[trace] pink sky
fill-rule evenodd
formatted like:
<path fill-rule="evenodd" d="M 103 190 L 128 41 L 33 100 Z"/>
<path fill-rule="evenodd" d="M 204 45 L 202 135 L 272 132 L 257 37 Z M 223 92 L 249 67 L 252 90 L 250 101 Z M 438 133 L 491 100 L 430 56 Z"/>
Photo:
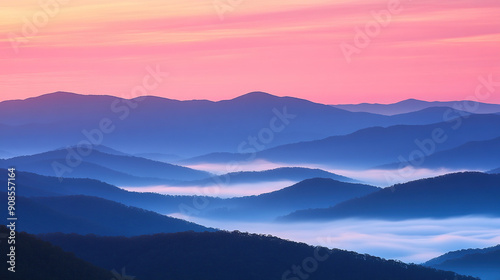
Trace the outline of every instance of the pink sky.
<path fill-rule="evenodd" d="M 140 84 L 148 66 L 159 67 L 170 75 L 150 94 L 176 99 L 229 99 L 253 91 L 262 91 L 281 96 L 293 96 L 329 104 L 369 102 L 389 103 L 409 98 L 428 100 L 470 100 L 478 83 L 478 77 L 491 75 L 500 82 L 500 0 L 431 1 L 363 0 L 326 1 L 322 0 L 206 0 L 200 1 L 172 0 L 42 0 L 19 0 L 3 5 L 0 11 L 0 60 L 0 100 L 26 98 L 60 90 L 86 94 L 108 94 L 127 97 L 131 89 Z M 390 22 L 353 55 L 349 64 L 339 46 L 343 43 L 354 45 L 355 28 L 364 30 L 366 24 L 374 20 L 370 13 L 388 9 L 388 5 L 394 5 Z M 479 101 L 500 104 L 500 86 L 490 96 Z M 221 19 L 213 4 L 230 5 Z M 25 19 L 35 24 L 36 32 L 26 27 Z M 51 4 L 49 10 L 42 8 L 38 2 Z M 13 47 L 13 39 L 17 42 L 17 53 Z"/>

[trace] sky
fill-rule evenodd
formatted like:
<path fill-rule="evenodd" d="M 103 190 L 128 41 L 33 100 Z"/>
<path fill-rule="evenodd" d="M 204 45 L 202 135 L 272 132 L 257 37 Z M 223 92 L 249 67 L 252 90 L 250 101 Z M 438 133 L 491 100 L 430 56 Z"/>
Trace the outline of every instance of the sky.
<path fill-rule="evenodd" d="M 171 0 L 19 0 L 2 2 L 0 10 L 0 84 L 1 100 L 22 99 L 57 91 L 66 91 L 84 94 L 105 94 L 128 97 L 134 88 L 143 84 L 150 70 L 155 69 L 165 77 L 157 86 L 149 88 L 145 94 L 182 100 L 201 99 L 217 100 L 230 99 L 252 91 L 263 91 L 280 96 L 292 96 L 328 104 L 357 103 L 391 103 L 410 98 L 439 101 L 473 99 L 481 77 L 491 76 L 493 81 L 500 81 L 500 23 L 500 0 L 419 1 L 403 0 L 205 0 L 199 1 Z M 490 93 L 480 95 L 479 102 L 500 103 L 500 87 L 496 86 Z"/>

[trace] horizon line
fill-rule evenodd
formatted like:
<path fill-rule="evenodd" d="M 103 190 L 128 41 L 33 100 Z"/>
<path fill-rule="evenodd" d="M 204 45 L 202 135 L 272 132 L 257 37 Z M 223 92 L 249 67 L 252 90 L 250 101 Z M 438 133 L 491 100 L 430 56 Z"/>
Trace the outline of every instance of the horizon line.
<path fill-rule="evenodd" d="M 0 103 L 6 102 L 17 101 L 24 101 L 38 98 L 46 96 L 61 94 L 69 94 L 81 96 L 95 96 L 114 97 L 126 100 L 131 100 L 142 97 L 153 97 L 162 99 L 167 100 L 183 102 L 196 101 L 200 101 L 217 102 L 234 100 L 239 98 L 253 94 L 263 94 L 268 95 L 272 97 L 283 98 L 290 98 L 308 101 L 319 104 L 334 106 L 345 106 L 368 105 L 392 105 L 400 103 L 407 101 L 418 101 L 430 103 L 441 102 L 475 102 L 483 104 L 500 105 L 500 103 L 490 103 L 465 99 L 461 100 L 427 100 L 415 98 L 409 98 L 397 101 L 390 103 L 372 103 L 368 102 L 354 103 L 342 103 L 330 104 L 318 102 L 312 100 L 294 96 L 284 95 L 277 95 L 273 94 L 263 91 L 252 91 L 239 95 L 233 97 L 229 99 L 177 99 L 156 95 L 144 95 L 128 98 L 121 96 L 110 94 L 90 94 L 78 93 L 70 91 L 55 91 L 53 92 L 45 93 L 40 95 L 17 99 L 10 99 L 0 100 Z"/>

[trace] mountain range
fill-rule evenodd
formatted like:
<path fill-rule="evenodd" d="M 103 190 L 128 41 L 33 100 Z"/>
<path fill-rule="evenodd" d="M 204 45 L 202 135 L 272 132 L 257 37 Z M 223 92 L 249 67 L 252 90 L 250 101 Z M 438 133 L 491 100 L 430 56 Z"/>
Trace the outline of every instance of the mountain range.
<path fill-rule="evenodd" d="M 435 153 L 455 148 L 470 142 L 491 140 L 500 137 L 500 115 L 471 115 L 471 116 L 428 125 L 401 125 L 386 127 L 374 127 L 363 129 L 347 135 L 328 137 L 320 140 L 308 141 L 278 146 L 258 152 L 253 158 L 281 163 L 296 164 L 310 163 L 315 164 L 325 164 L 335 168 L 346 169 L 352 168 L 357 169 L 368 169 L 395 162 L 402 162 L 404 166 L 409 164 L 413 161 L 420 162 L 423 156 L 425 162 L 427 157 Z M 246 160 L 253 155 L 214 153 L 185 160 L 182 162 L 190 164 L 209 163 Z M 465 157 L 470 155 L 465 153 Z"/>
<path fill-rule="evenodd" d="M 8 149 L 3 154 L 23 155 L 40 153 L 82 143 L 101 144 L 132 154 L 154 153 L 190 157 L 218 151 L 225 152 L 257 151 L 275 146 L 303 141 L 310 141 L 336 135 L 348 134 L 364 128 L 379 126 L 384 127 L 401 124 L 427 124 L 441 122 L 449 108 L 430 108 L 423 111 L 394 116 L 388 116 L 359 112 L 351 112 L 330 106 L 292 97 L 279 97 L 261 92 L 254 92 L 229 100 L 215 102 L 204 100 L 181 101 L 149 96 L 130 100 L 109 96 L 81 95 L 64 92 L 57 92 L 23 100 L 0 101 L 0 124 L 6 128 L 0 130 L 0 138 L 10 139 Z M 466 113 L 455 111 L 450 114 L 456 117 Z"/>
<path fill-rule="evenodd" d="M 419 266 L 336 249 L 330 249 L 292 242 L 269 236 L 219 230 L 173 217 L 190 217 L 208 224 L 252 223 L 289 229 L 322 226 L 327 222 L 373 220 L 394 222 L 416 219 L 444 219 L 469 216 L 495 219 L 499 217 L 500 177 L 500 105 L 468 101 L 446 102 L 429 102 L 411 99 L 393 104 L 326 105 L 292 97 L 278 97 L 262 92 L 252 92 L 233 99 L 214 102 L 206 100 L 181 101 L 151 96 L 129 99 L 103 95 L 83 95 L 65 92 L 57 92 L 32 98 L 0 102 L 0 177 L 5 183 L 15 175 L 17 228 L 19 239 L 19 269 L 40 270 L 39 276 L 25 270 L 14 279 L 100 279 L 121 278 L 109 270 L 124 268 L 139 279 L 350 279 L 437 279 L 477 279 L 456 274 L 479 276 L 487 280 L 499 280 L 497 266 L 500 256 L 498 247 L 451 252 Z M 421 179 L 411 180 L 403 175 L 405 182 L 382 188 L 360 182 L 356 178 L 380 177 L 407 166 Z M 227 193 L 258 193 L 258 195 L 226 198 L 218 197 L 214 189 Z M 58 262 L 66 267 L 50 274 L 50 269 Z M 172 190 L 190 195 L 159 194 Z M 0 190 L 0 200 L 8 201 L 6 192 Z M 235 172 L 221 171 L 225 164 L 227 170 L 261 170 Z M 0 227 L 0 239 L 6 231 L 6 227 Z M 70 274 L 88 270 L 76 278 Z M 39 251 L 48 254 L 42 262 Z M 449 174 L 435 177 L 436 172 Z"/>

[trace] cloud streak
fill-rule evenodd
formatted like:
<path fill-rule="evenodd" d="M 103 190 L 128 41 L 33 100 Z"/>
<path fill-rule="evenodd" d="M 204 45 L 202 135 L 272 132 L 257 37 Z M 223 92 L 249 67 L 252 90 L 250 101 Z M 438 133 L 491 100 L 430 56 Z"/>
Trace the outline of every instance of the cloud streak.
<path fill-rule="evenodd" d="M 8 37 L 0 38 L 0 47 L 4 71 L 0 71 L 0 80 L 10 80 L 13 75 L 24 78 L 23 82 L 12 82 L 1 87 L 4 99 L 21 98 L 59 90 L 64 90 L 90 94 L 121 94 L 124 81 L 131 80 L 143 66 L 152 62 L 165 64 L 172 75 L 170 82 L 158 90 L 157 94 L 176 99 L 228 99 L 253 90 L 263 90 L 278 95 L 291 95 L 326 103 L 391 102 L 411 97 L 425 99 L 464 99 L 473 92 L 477 75 L 500 72 L 497 48 L 500 38 L 500 27 L 497 23 L 500 4 L 490 0 L 445 2 L 436 5 L 435 1 L 402 2 L 403 12 L 393 16 L 391 22 L 351 64 L 347 65 L 338 45 L 343 42 L 351 42 L 356 34 L 355 28 L 361 28 L 372 19 L 371 12 L 383 10 L 387 5 L 386 1 L 284 1 L 245 1 L 221 23 L 211 2 L 159 1 L 108 1 L 104 3 L 92 0 L 84 3 L 70 2 L 42 29 L 25 44 L 18 55 L 12 53 Z M 0 12 L 3 19 L 0 28 L 4 33 L 19 33 L 23 26 L 23 17 L 29 17 L 42 9 L 31 1 L 23 0 L 9 5 Z M 43 84 L 28 82 L 32 73 L 48 76 Z M 500 97 L 492 97 L 491 102 L 500 102 Z M 49 74 L 64 73 L 63 77 Z M 99 81 L 98 86 L 88 81 Z M 226 83 L 227 79 L 237 83 Z"/>

